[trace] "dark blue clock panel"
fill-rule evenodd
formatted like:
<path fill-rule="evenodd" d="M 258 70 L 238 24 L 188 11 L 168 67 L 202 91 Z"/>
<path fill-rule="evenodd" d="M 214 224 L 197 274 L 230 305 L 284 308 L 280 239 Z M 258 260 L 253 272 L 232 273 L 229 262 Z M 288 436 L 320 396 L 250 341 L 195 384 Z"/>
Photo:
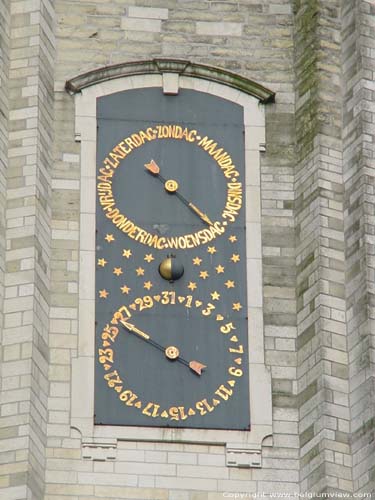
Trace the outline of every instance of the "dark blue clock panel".
<path fill-rule="evenodd" d="M 181 90 L 177 96 L 165 96 L 160 88 L 126 91 L 99 98 L 97 106 L 96 306 L 95 424 L 241 430 L 250 428 L 249 387 L 249 355 L 246 286 L 246 238 L 245 221 L 245 186 L 243 108 L 224 99 L 191 90 Z"/>

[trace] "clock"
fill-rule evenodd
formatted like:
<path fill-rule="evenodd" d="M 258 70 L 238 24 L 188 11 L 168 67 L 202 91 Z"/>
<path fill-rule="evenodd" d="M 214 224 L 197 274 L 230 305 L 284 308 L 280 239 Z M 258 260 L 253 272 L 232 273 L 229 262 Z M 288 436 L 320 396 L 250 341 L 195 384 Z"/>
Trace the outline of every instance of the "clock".
<path fill-rule="evenodd" d="M 224 429 L 250 429 L 249 392 L 249 363 L 246 282 L 245 187 L 243 117 L 242 107 L 224 99 L 191 90 L 181 90 L 177 96 L 164 95 L 159 87 L 121 92 L 98 99 L 96 255 L 96 358 L 95 381 L 95 424 Z"/>

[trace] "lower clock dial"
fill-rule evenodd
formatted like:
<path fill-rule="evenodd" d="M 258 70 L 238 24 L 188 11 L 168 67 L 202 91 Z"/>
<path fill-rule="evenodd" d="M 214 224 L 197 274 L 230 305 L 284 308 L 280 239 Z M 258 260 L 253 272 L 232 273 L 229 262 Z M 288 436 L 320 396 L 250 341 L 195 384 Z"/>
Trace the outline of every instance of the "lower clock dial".
<path fill-rule="evenodd" d="M 179 295 L 173 290 L 162 290 L 158 293 L 137 297 L 133 302 L 122 305 L 99 331 L 97 361 L 103 369 L 97 371 L 100 401 L 96 401 L 95 423 L 100 424 L 187 427 L 206 427 L 209 418 L 211 428 L 230 428 L 230 421 L 234 411 L 240 411 L 248 405 L 248 357 L 243 336 L 247 334 L 244 319 L 224 316 L 217 312 L 217 305 L 206 303 L 193 295 Z M 248 428 L 248 408 L 240 426 Z"/>

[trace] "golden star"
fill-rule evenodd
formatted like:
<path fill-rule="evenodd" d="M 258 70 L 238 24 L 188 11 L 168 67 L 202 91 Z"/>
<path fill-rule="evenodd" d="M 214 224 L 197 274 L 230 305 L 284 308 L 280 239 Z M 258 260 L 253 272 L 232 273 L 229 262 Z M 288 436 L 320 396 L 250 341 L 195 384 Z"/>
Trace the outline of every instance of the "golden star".
<path fill-rule="evenodd" d="M 98 263 L 97 261 L 98 266 L 102 266 L 103 268 L 107 263 L 107 261 L 103 258 L 98 259 Z"/>
<path fill-rule="evenodd" d="M 192 262 L 193 262 L 194 265 L 199 266 L 201 264 L 202 260 L 201 258 L 197 257 L 195 257 Z"/>
<path fill-rule="evenodd" d="M 136 272 L 137 276 L 143 276 L 144 274 L 144 269 L 140 267 L 136 269 Z"/>
<path fill-rule="evenodd" d="M 198 287 L 197 286 L 195 282 L 192 282 L 190 281 L 188 286 L 186 287 L 193 291 L 194 290 Z"/>
<path fill-rule="evenodd" d="M 225 283 L 225 285 L 228 289 L 230 288 L 234 288 L 235 286 L 235 282 L 231 280 L 227 280 Z"/>
<path fill-rule="evenodd" d="M 144 288 L 148 290 L 150 290 L 152 288 L 153 284 L 152 285 L 151 281 L 148 281 L 144 283 Z"/>
<path fill-rule="evenodd" d="M 232 309 L 236 311 L 240 311 L 238 310 L 242 309 L 242 305 L 238 302 L 239 303 L 233 303 L 233 305 Z"/>
<path fill-rule="evenodd" d="M 216 291 L 215 291 L 210 294 L 213 301 L 214 300 L 219 300 L 220 298 L 220 294 Z"/>
<path fill-rule="evenodd" d="M 230 260 L 235 263 L 240 261 L 240 256 L 237 254 L 233 254 Z"/>
<path fill-rule="evenodd" d="M 127 249 L 123 249 L 123 253 L 122 256 L 128 258 L 129 260 L 129 258 L 132 254 L 131 250 Z"/>
<path fill-rule="evenodd" d="M 228 237 L 228 240 L 233 243 L 237 241 L 237 237 L 234 235 L 232 235 Z"/>
<path fill-rule="evenodd" d="M 211 254 L 211 255 L 217 252 L 216 247 L 214 246 L 210 247 L 208 247 L 207 252 Z"/>
<path fill-rule="evenodd" d="M 104 290 L 99 290 L 99 296 L 100 298 L 104 298 L 106 299 L 108 297 L 109 293 L 107 290 L 103 289 Z"/>
<path fill-rule="evenodd" d="M 210 276 L 209 275 L 207 271 L 201 271 L 199 275 L 199 277 L 205 280 L 206 279 Z"/>
<path fill-rule="evenodd" d="M 113 274 L 117 275 L 115 276 L 120 276 L 123 272 L 121 267 L 116 268 L 116 266 L 113 271 Z"/>
<path fill-rule="evenodd" d="M 149 263 L 154 260 L 154 258 L 152 254 L 146 254 L 144 258 L 144 260 L 148 262 Z"/>
<path fill-rule="evenodd" d="M 122 288 L 121 286 L 121 290 L 123 294 L 129 294 L 129 293 L 131 289 L 125 285 Z"/>
<path fill-rule="evenodd" d="M 115 239 L 113 235 L 114 234 L 106 234 L 105 240 L 109 243 L 113 241 L 115 241 Z"/>
<path fill-rule="evenodd" d="M 218 274 L 223 273 L 224 273 L 225 268 L 221 265 L 219 265 L 215 268 L 216 270 L 216 271 Z"/>

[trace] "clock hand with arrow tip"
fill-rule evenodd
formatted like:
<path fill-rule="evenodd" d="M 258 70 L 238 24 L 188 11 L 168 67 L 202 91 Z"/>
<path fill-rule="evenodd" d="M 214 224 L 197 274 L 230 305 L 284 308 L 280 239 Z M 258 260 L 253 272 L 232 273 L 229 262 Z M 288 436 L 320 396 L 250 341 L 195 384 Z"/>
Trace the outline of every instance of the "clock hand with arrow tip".
<path fill-rule="evenodd" d="M 181 201 L 197 215 L 204 222 L 209 225 L 213 225 L 213 223 L 208 216 L 204 213 L 195 205 L 178 192 L 178 183 L 174 180 L 171 179 L 167 180 L 160 174 L 160 168 L 153 159 L 150 162 L 145 164 L 145 169 L 160 180 L 164 185 L 166 191 L 171 194 L 175 194 L 177 198 Z"/>
<path fill-rule="evenodd" d="M 124 320 L 120 320 L 121 324 L 130 332 L 137 335 L 148 343 L 164 353 L 167 358 L 173 361 L 175 360 L 188 367 L 194 372 L 200 376 L 202 372 L 207 366 L 199 362 L 194 360 L 188 361 L 183 358 L 179 355 L 179 349 L 174 346 L 169 346 L 165 348 L 158 343 L 151 339 L 150 335 L 148 333 L 144 332 L 131 323 Z"/>

